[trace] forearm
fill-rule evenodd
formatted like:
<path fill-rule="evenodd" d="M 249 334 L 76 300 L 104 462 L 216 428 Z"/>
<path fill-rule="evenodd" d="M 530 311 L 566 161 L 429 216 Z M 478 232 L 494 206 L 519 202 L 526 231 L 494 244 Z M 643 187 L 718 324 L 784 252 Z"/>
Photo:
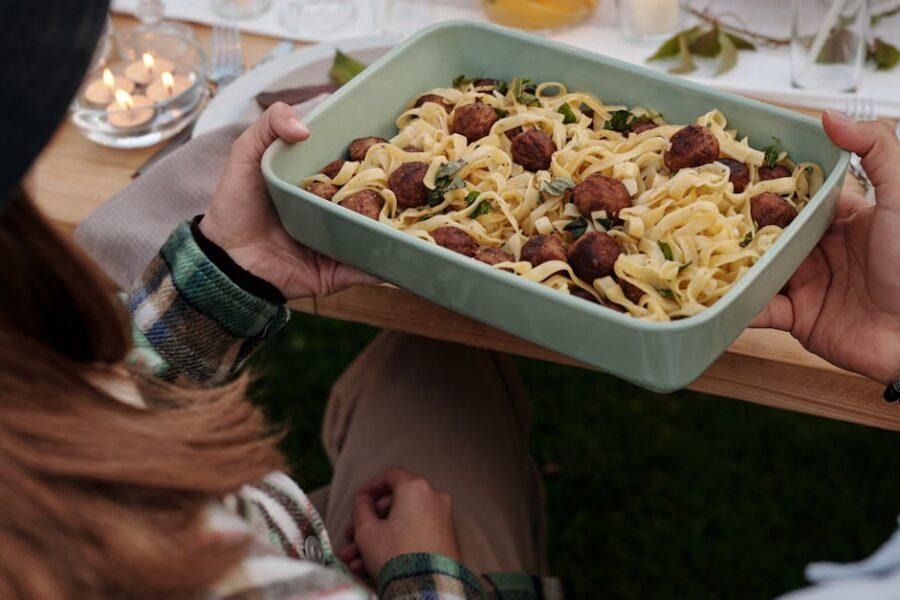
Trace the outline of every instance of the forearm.
<path fill-rule="evenodd" d="M 198 243 L 188 223 L 183 223 L 173 233 L 147 268 L 128 297 L 127 306 L 132 318 L 135 347 L 133 359 L 144 370 L 167 380 L 178 380 L 205 385 L 216 385 L 231 378 L 261 343 L 283 327 L 289 316 L 284 304 L 270 293 L 268 298 L 260 297 L 267 294 L 265 287 L 254 288 L 254 278 L 242 278 L 227 263 L 227 257 L 218 256 L 215 263 L 207 253 L 214 254 L 201 238 Z"/>

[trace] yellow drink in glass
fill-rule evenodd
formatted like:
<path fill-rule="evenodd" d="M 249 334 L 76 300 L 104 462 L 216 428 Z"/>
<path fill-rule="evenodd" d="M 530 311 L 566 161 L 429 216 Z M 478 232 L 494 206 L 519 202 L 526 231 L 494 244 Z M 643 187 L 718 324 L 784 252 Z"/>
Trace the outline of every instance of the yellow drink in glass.
<path fill-rule="evenodd" d="M 541 29 L 546 30 L 560 29 L 576 24 L 591 15 L 596 8 L 598 0 L 483 0 L 484 10 L 490 19 L 502 25 L 515 28 L 535 30 Z"/>

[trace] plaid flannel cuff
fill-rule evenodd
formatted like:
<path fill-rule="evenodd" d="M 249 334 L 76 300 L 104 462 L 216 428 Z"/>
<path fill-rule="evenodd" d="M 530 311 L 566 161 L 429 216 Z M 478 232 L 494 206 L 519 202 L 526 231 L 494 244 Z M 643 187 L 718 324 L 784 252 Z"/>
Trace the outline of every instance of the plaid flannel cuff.
<path fill-rule="evenodd" d="M 464 600 L 485 598 L 484 591 L 477 577 L 460 563 L 448 557 L 436 554 L 416 553 L 398 556 L 387 562 L 379 574 L 378 589 L 378 597 L 386 599 L 433 597 L 439 598 L 446 597 Z"/>
<path fill-rule="evenodd" d="M 233 282 L 205 256 L 193 237 L 188 223 L 183 223 L 173 233 L 144 273 L 128 299 L 128 308 L 133 320 L 137 356 L 136 360 L 151 367 L 156 375 L 170 379 L 182 377 L 204 384 L 217 384 L 230 378 L 262 342 L 280 329 L 287 322 L 289 314 L 285 306 L 271 303 L 247 292 Z"/>

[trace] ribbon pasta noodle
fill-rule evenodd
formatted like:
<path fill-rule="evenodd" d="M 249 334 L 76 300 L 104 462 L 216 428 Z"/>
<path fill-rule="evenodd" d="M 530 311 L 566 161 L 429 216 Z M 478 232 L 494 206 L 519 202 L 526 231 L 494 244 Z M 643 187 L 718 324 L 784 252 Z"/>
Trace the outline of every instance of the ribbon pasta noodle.
<path fill-rule="evenodd" d="M 644 108 L 607 105 L 591 94 L 569 90 L 560 82 L 544 82 L 522 94 L 523 81 L 484 90 L 470 82 L 424 92 L 439 101 L 411 102 L 396 120 L 398 133 L 386 143 L 372 144 L 361 161 L 344 161 L 333 177 L 320 173 L 306 178 L 299 184 L 306 189 L 315 182 L 339 187 L 330 200 L 339 204 L 362 190 L 375 190 L 383 199 L 378 221 L 433 244 L 433 231 L 451 226 L 467 233 L 482 248 L 500 248 L 513 258 L 492 266 L 566 293 L 589 294 L 597 301 L 641 319 L 660 321 L 689 317 L 706 309 L 729 291 L 780 235 L 783 228 L 770 224 L 756 226 L 751 210 L 751 199 L 765 193 L 777 194 L 796 211 L 802 210 L 824 181 L 824 172 L 816 163 L 794 163 L 783 151 L 771 156 L 751 146 L 748 139 L 729 127 L 725 117 L 718 109 L 702 115 L 694 122 L 716 137 L 720 156 L 745 164 L 750 176 L 742 191 L 736 193 L 729 166 L 717 160 L 672 172 L 666 165 L 665 154 L 672 146 L 671 137 L 684 126 L 666 123 L 658 113 Z M 580 279 L 566 260 L 551 260 L 535 266 L 521 258 L 524 244 L 535 235 L 551 235 L 570 246 L 580 232 L 607 232 L 622 250 L 614 264 L 614 274 L 587 281 Z M 571 201 L 573 186 L 596 174 L 619 180 L 627 191 L 632 204 L 620 210 L 617 219 L 608 219 L 604 210 L 583 216 Z M 529 171 L 513 160 L 510 137 L 521 128 L 536 128 L 548 135 L 555 148 L 547 169 Z M 400 166 L 413 160 L 427 164 L 423 185 L 431 192 L 428 203 L 404 209 L 389 185 L 389 176 Z M 452 129 L 459 108 L 477 102 L 494 109 L 496 117 L 487 135 L 471 142 Z M 636 132 L 613 126 L 622 116 L 645 125 Z M 774 178 L 762 177 L 767 165 L 781 168 Z M 629 295 L 623 288 L 625 281 L 633 287 Z"/>

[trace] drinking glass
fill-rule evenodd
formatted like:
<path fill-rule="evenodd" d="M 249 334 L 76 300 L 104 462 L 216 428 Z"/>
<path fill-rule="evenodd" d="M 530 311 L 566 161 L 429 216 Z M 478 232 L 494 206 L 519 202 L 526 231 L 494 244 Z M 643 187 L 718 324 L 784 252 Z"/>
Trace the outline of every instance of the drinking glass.
<path fill-rule="evenodd" d="M 409 35 L 432 23 L 434 18 L 434 0 L 372 0 L 371 7 L 376 30 L 382 34 L 398 34 L 404 36 Z"/>
<path fill-rule="evenodd" d="M 219 16 L 225 19 L 232 20 L 239 20 L 253 18 L 263 14 L 270 9 L 273 0 L 212 0 L 212 7 L 214 12 Z"/>
<path fill-rule="evenodd" d="M 504 26 L 533 30 L 545 30 L 549 31 L 562 29 L 577 24 L 588 17 L 596 10 L 597 0 L 482 0 L 484 11 L 490 19 Z"/>
<path fill-rule="evenodd" d="M 681 22 L 681 16 L 679 0 L 620 0 L 619 5 L 620 26 L 623 32 L 628 37 L 642 41 L 655 41 L 670 37 L 679 27 Z"/>
<path fill-rule="evenodd" d="M 281 8 L 280 17 L 280 23 L 286 29 L 294 33 L 304 33 L 312 35 L 328 33 L 345 26 L 354 21 L 356 17 L 356 4 L 354 0 L 287 0 Z"/>
<path fill-rule="evenodd" d="M 792 0 L 791 66 L 792 82 L 795 87 L 826 91 L 847 92 L 855 91 L 862 71 L 866 53 L 866 40 L 869 28 L 870 0 Z"/>

